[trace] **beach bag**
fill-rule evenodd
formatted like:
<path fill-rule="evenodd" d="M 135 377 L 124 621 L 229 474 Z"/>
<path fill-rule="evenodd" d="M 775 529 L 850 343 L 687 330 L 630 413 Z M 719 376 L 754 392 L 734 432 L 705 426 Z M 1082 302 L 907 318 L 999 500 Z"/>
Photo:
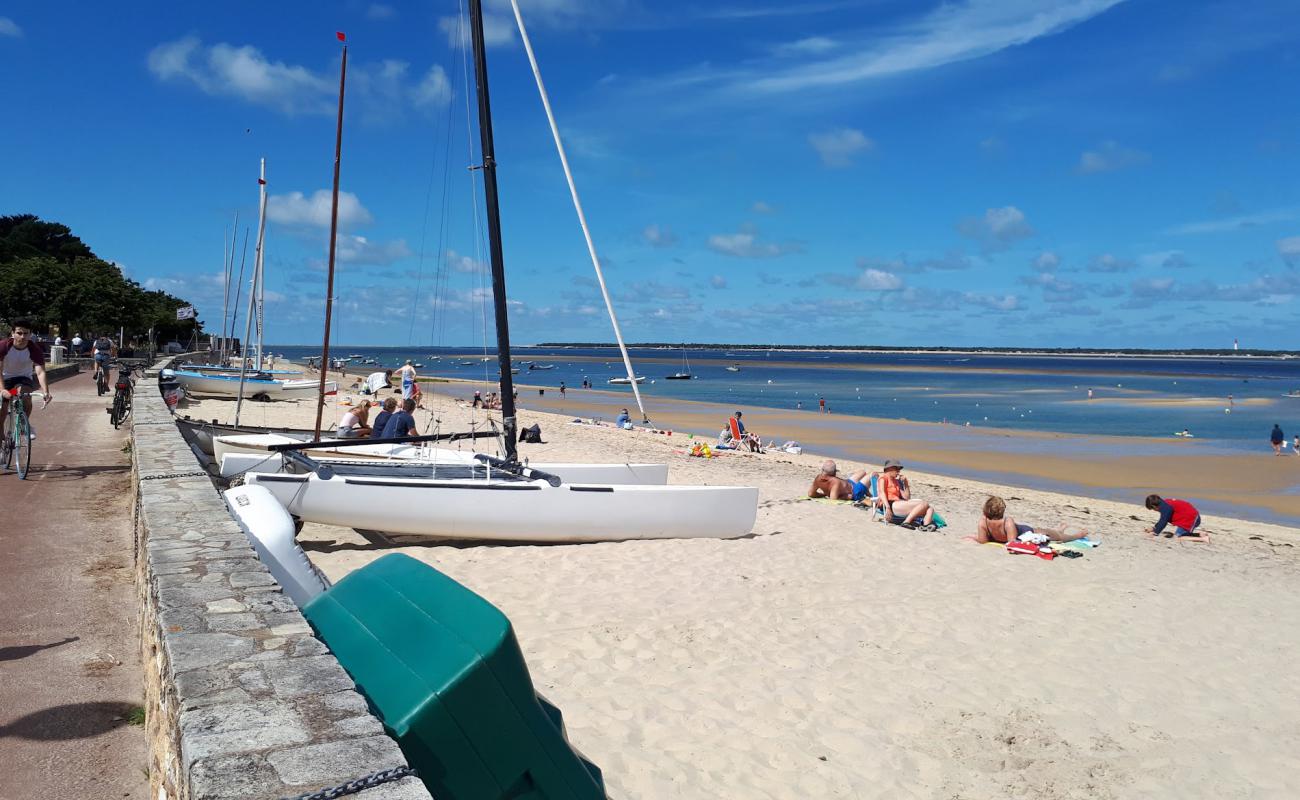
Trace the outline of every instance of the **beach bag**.
<path fill-rule="evenodd" d="M 527 428 L 521 429 L 518 441 L 528 443 L 542 443 L 540 424 L 535 424 Z"/>

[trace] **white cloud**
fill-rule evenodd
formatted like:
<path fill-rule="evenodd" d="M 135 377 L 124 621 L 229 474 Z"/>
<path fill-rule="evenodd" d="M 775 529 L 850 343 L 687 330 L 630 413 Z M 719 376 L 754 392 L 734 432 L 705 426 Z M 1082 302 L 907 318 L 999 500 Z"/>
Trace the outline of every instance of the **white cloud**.
<path fill-rule="evenodd" d="M 811 36 L 791 42 L 781 43 L 773 47 L 773 53 L 782 56 L 792 56 L 819 55 L 835 49 L 839 46 L 834 40 L 823 36 Z"/>
<path fill-rule="evenodd" d="M 1178 225 L 1165 229 L 1164 233 L 1175 235 L 1186 235 L 1207 234 L 1240 231 L 1275 223 L 1293 220 L 1300 214 L 1300 209 L 1289 207 L 1219 219 Z"/>
<path fill-rule="evenodd" d="M 808 140 L 812 147 L 816 150 L 825 166 L 835 168 L 844 168 L 852 165 L 854 156 L 863 151 L 869 151 L 874 148 L 874 142 L 859 130 L 842 128 L 822 133 L 809 134 Z"/>
<path fill-rule="evenodd" d="M 1174 279 L 1167 277 L 1161 277 L 1159 278 L 1149 278 L 1136 280 L 1132 282 L 1131 287 L 1135 294 L 1148 294 L 1154 292 L 1163 292 L 1167 291 L 1174 286 Z"/>
<path fill-rule="evenodd" d="M 991 309 L 1003 311 L 1011 311 L 1020 308 L 1020 299 L 1017 295 L 1011 294 L 1002 295 L 967 292 L 962 294 L 962 299 L 968 304 L 975 305 L 985 309 Z"/>
<path fill-rule="evenodd" d="M 451 101 L 451 87 L 447 74 L 441 65 L 433 65 L 422 80 L 413 89 L 412 99 L 416 106 L 424 107 L 428 106 L 439 107 L 444 107 Z"/>
<path fill-rule="evenodd" d="M 758 241 L 756 233 L 743 231 L 733 234 L 716 234 L 709 237 L 708 242 L 709 248 L 725 255 L 749 258 L 766 258 L 777 257 L 794 252 L 798 252 L 801 248 L 795 244 L 784 244 Z"/>
<path fill-rule="evenodd" d="M 903 287 L 903 281 L 901 277 L 891 272 L 872 268 L 863 270 L 856 283 L 857 287 L 863 289 L 871 291 L 888 291 L 897 290 Z"/>
<path fill-rule="evenodd" d="M 1141 255 L 1138 259 L 1140 265 L 1147 268 L 1174 269 L 1182 269 L 1192 265 L 1183 252 L 1179 250 L 1168 250 L 1155 252 Z"/>
<path fill-rule="evenodd" d="M 385 243 L 373 242 L 360 235 L 339 234 L 338 239 L 337 257 L 339 262 L 377 266 L 385 266 L 412 255 L 405 241 L 400 239 Z"/>
<path fill-rule="evenodd" d="M 301 192 L 292 192 L 282 195 L 270 195 L 267 205 L 267 221 L 292 226 L 305 226 L 326 228 L 330 226 L 332 195 L 329 190 L 318 190 L 309 198 Z M 339 226 L 343 228 L 367 224 L 373 221 L 371 214 L 352 192 L 341 191 L 339 195 L 338 216 Z"/>
<path fill-rule="evenodd" d="M 513 43 L 516 37 L 516 23 L 512 15 L 492 13 L 486 10 L 483 13 L 484 43 L 489 47 L 498 46 Z M 470 30 L 468 22 L 457 16 L 447 16 L 439 19 L 438 24 L 440 31 L 447 37 L 448 45 L 454 48 L 463 46 L 468 47 L 470 39 Z M 527 21 L 532 22 L 531 15 Z"/>
<path fill-rule="evenodd" d="M 771 205 L 765 201 L 759 200 L 752 205 L 751 209 L 754 213 L 765 214 L 770 214 L 775 213 L 776 209 Z"/>
<path fill-rule="evenodd" d="M 255 47 L 219 43 L 208 46 L 194 35 L 156 46 L 147 56 L 148 69 L 161 81 L 193 85 L 208 95 L 233 97 L 252 104 L 272 108 L 286 114 L 334 114 L 337 107 L 337 77 L 333 70 L 317 72 L 307 67 L 272 60 Z M 349 68 L 349 103 L 358 103 L 367 116 L 387 118 L 400 116 L 405 107 L 443 106 L 450 100 L 450 87 L 442 67 L 434 65 L 419 82 L 411 83 L 409 63 L 389 58 L 376 64 L 355 63 Z"/>
<path fill-rule="evenodd" d="M 716 273 L 710 279 L 710 286 L 715 289 L 727 289 L 727 282 L 725 277 Z"/>
<path fill-rule="evenodd" d="M 991 250 L 1005 249 L 1018 241 L 1032 236 L 1034 232 L 1024 213 L 1014 206 L 987 209 L 983 217 L 966 219 L 959 224 L 958 229 L 961 234 L 983 243 L 986 249 Z"/>
<path fill-rule="evenodd" d="M 1096 149 L 1083 152 L 1075 171 L 1081 174 L 1092 174 L 1113 171 L 1144 164 L 1150 160 L 1150 155 L 1142 151 L 1122 146 L 1114 141 L 1105 141 Z"/>
<path fill-rule="evenodd" d="M 372 3 L 368 8 L 366 14 L 367 18 L 373 20 L 385 20 L 394 18 L 396 15 L 396 11 L 392 6 L 380 3 Z"/>
<path fill-rule="evenodd" d="M 23 35 L 22 29 L 11 18 L 5 17 L 0 17 L 0 36 L 6 36 L 18 38 Z"/>
<path fill-rule="evenodd" d="M 920 18 L 901 22 L 895 29 L 882 33 L 875 30 L 853 42 L 845 41 L 835 56 L 792 65 L 763 63 L 727 71 L 713 77 L 727 90 L 742 94 L 792 92 L 822 88 L 842 88 L 850 84 L 982 57 L 1066 30 L 1111 8 L 1123 0 L 967 0 L 944 3 Z"/>
<path fill-rule="evenodd" d="M 1275 243 L 1279 254 L 1288 264 L 1294 264 L 1300 261 L 1300 236 L 1293 236 L 1280 239 Z"/>
<path fill-rule="evenodd" d="M 1089 272 L 1106 273 L 1127 272 L 1135 268 L 1136 264 L 1132 260 L 1122 259 L 1110 253 L 1105 253 L 1093 259 L 1087 268 Z"/>
<path fill-rule="evenodd" d="M 1040 272 L 1051 272 L 1056 270 L 1060 263 L 1060 258 L 1055 252 L 1049 251 L 1044 251 L 1037 256 L 1033 262 L 1033 268 Z"/>
<path fill-rule="evenodd" d="M 476 274 L 483 273 L 487 273 L 489 270 L 487 265 L 469 256 L 462 255 L 453 250 L 449 249 L 446 254 L 446 260 L 449 265 L 455 272 Z"/>
<path fill-rule="evenodd" d="M 668 247 L 676 244 L 677 238 L 668 227 L 662 227 L 657 224 L 650 224 L 642 231 L 642 236 L 645 241 L 652 246 L 657 247 Z"/>

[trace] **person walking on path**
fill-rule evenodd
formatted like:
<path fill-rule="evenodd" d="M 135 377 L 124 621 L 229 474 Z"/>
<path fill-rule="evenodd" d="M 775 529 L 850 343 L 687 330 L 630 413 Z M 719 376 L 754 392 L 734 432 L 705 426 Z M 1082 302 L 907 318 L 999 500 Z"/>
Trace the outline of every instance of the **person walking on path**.
<path fill-rule="evenodd" d="M 1282 456 L 1282 445 L 1285 439 L 1284 433 L 1278 424 L 1275 423 L 1270 436 L 1270 442 L 1276 456 Z"/>

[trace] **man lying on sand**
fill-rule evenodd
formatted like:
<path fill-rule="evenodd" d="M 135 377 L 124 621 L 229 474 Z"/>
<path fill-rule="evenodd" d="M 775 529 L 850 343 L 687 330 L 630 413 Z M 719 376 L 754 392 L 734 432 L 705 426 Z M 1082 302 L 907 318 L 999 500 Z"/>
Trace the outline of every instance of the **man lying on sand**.
<path fill-rule="evenodd" d="M 1196 532 L 1201 524 L 1201 517 L 1197 509 L 1189 502 L 1174 498 L 1165 499 L 1153 493 L 1146 498 L 1145 507 L 1150 510 L 1157 510 L 1160 516 L 1154 527 L 1145 530 L 1154 537 L 1162 535 L 1168 538 L 1173 537 L 1180 541 L 1209 542 L 1208 534 Z M 1168 524 L 1174 525 L 1174 531 L 1165 533 L 1164 530 Z"/>
<path fill-rule="evenodd" d="M 864 480 L 868 473 L 860 470 L 847 479 L 838 476 L 836 461 L 828 459 L 823 462 L 821 470 L 814 480 L 808 494 L 810 498 L 826 497 L 833 500 L 846 500 L 861 501 L 867 497 L 868 487 Z"/>
<path fill-rule="evenodd" d="M 991 496 L 984 503 L 982 516 L 978 523 L 974 541 L 980 543 L 996 542 L 1004 544 L 1016 541 L 1021 534 L 1036 533 L 1046 536 L 1049 540 L 1062 542 L 1075 540 L 1087 537 L 1090 532 L 1078 526 L 1063 525 L 1059 528 L 1047 528 L 1018 523 L 1012 518 L 1006 515 L 1006 503 L 1001 497 Z"/>

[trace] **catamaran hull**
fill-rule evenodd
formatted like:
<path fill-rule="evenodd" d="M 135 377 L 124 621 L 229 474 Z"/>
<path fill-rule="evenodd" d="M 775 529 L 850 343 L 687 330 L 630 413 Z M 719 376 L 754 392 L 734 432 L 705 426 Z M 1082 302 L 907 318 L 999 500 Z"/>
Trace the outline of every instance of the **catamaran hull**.
<path fill-rule="evenodd" d="M 238 434 L 213 437 L 214 460 L 221 465 L 221 476 L 228 479 L 247 472 L 274 473 L 282 470 L 282 458 L 273 455 L 267 446 L 294 442 L 294 438 L 278 434 Z M 353 462 L 360 460 L 406 461 L 446 465 L 472 465 L 478 463 L 472 452 L 401 444 L 380 444 L 347 446 L 336 448 L 314 448 L 308 452 L 324 464 L 338 459 Z M 536 469 L 559 476 L 564 482 L 624 485 L 667 485 L 668 464 L 600 463 L 534 463 Z"/>
<path fill-rule="evenodd" d="M 307 521 L 390 533 L 460 539 L 562 543 L 677 538 L 733 538 L 750 533 L 756 518 L 758 489 L 750 487 L 677 486 L 624 486 L 569 484 L 553 487 L 543 481 L 394 479 L 335 475 L 325 480 L 317 475 L 253 474 L 246 476 L 247 484 L 266 487 L 290 513 Z"/>
<path fill-rule="evenodd" d="M 311 380 L 254 380 L 244 380 L 244 397 L 249 398 L 265 395 L 274 400 L 317 398 L 320 382 Z M 225 397 L 236 397 L 240 389 L 239 376 L 234 376 L 176 371 L 171 375 L 189 394 Z M 327 394 L 337 390 L 337 383 L 327 381 L 325 390 Z"/>

